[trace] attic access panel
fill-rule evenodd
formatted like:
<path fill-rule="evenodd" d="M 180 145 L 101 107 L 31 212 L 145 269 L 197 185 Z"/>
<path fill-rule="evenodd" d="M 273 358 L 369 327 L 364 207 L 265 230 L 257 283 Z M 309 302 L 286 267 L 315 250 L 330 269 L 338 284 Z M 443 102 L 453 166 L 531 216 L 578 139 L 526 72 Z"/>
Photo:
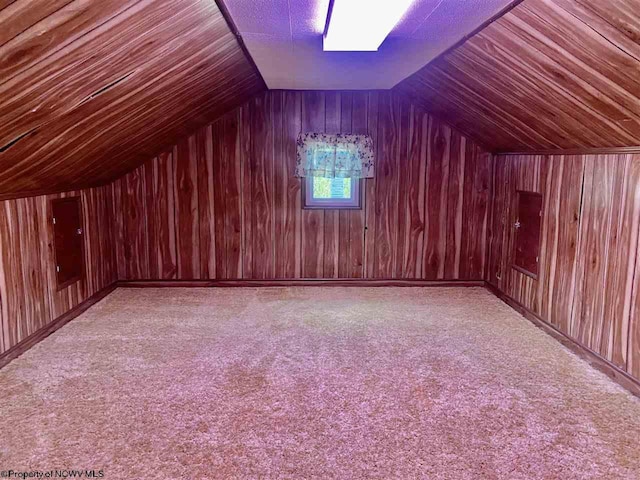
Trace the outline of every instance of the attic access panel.
<path fill-rule="evenodd" d="M 81 211 L 81 202 L 80 197 L 69 197 L 65 198 L 52 200 L 52 218 L 54 229 L 54 238 L 56 269 L 56 275 L 58 290 L 63 289 L 82 279 L 84 275 L 84 244 Z"/>
<path fill-rule="evenodd" d="M 533 192 L 517 191 L 517 217 L 514 225 L 515 231 L 515 251 L 513 267 L 521 272 L 536 279 L 538 274 L 541 231 L 542 201 L 542 195 L 538 193 Z"/>

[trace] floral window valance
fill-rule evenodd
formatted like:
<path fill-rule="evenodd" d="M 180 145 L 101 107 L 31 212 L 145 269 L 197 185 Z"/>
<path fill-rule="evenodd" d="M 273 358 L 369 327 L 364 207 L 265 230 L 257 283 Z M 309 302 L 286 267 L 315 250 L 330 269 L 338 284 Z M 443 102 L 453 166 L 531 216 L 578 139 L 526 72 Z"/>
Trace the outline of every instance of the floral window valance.
<path fill-rule="evenodd" d="M 353 178 L 374 178 L 374 154 L 372 137 L 364 135 L 330 134 L 314 133 L 299 134 L 297 142 L 297 161 L 295 177 Z"/>

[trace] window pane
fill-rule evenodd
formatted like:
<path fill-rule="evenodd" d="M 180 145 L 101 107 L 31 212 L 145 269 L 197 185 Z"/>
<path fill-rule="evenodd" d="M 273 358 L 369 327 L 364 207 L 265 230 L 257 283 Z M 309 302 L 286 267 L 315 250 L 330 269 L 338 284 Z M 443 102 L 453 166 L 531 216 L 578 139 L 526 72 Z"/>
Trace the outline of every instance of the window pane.
<path fill-rule="evenodd" d="M 313 199 L 350 199 L 352 194 L 352 182 L 350 178 L 330 178 L 314 177 L 313 182 Z"/>

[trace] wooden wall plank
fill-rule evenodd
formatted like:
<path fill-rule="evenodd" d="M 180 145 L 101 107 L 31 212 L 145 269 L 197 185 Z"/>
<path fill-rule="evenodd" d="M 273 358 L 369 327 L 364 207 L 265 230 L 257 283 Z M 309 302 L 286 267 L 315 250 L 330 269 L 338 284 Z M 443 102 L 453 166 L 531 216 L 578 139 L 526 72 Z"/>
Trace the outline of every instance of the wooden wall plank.
<path fill-rule="evenodd" d="M 465 198 L 463 203 L 465 207 L 462 213 L 463 237 L 461 255 L 463 259 L 460 269 L 460 278 L 468 279 L 484 277 L 484 270 L 486 257 L 488 212 L 490 201 L 490 178 L 492 157 L 488 154 L 482 154 L 476 146 L 467 141 L 466 148 L 467 160 L 465 164 L 464 194 Z"/>
<path fill-rule="evenodd" d="M 241 133 L 241 152 L 243 161 L 241 162 L 242 188 L 242 216 L 243 220 L 242 237 L 243 267 L 242 272 L 244 278 L 253 278 L 253 230 L 252 179 L 253 175 L 251 158 L 252 154 L 252 130 L 251 115 L 252 101 L 237 109 L 237 111 L 231 113 L 239 115 L 240 126 L 242 124 Z"/>
<path fill-rule="evenodd" d="M 173 158 L 172 152 L 165 152 L 158 156 L 153 162 L 145 164 L 145 179 L 148 233 L 149 239 L 149 274 L 151 278 L 172 279 L 177 278 L 177 257 L 176 230 L 171 227 L 175 221 Z"/>
<path fill-rule="evenodd" d="M 403 278 L 422 278 L 422 260 L 425 231 L 425 214 L 426 154 L 426 135 L 429 119 L 427 115 L 411 106 L 409 112 L 407 161 L 404 174 L 401 178 L 401 184 L 399 192 L 399 214 L 401 227 L 399 232 L 404 238 L 404 249 L 402 257 L 398 264 L 401 268 L 398 275 Z"/>
<path fill-rule="evenodd" d="M 349 247 L 346 264 L 346 268 L 339 276 L 349 278 L 362 278 L 364 274 L 365 225 L 366 219 L 367 189 L 369 184 L 373 183 L 373 179 L 361 181 L 361 193 L 363 201 L 363 208 L 359 210 L 347 210 Z M 342 112 L 342 130 L 355 134 L 368 134 L 368 98 L 365 92 L 343 93 Z M 341 234 L 341 255 L 344 249 L 344 239 Z"/>
<path fill-rule="evenodd" d="M 173 156 L 175 160 L 174 180 L 175 224 L 177 251 L 177 279 L 200 279 L 200 253 L 199 242 L 200 234 L 198 214 L 198 167 L 196 142 L 197 138 L 194 134 L 180 141 L 173 149 Z"/>
<path fill-rule="evenodd" d="M 456 164 L 449 164 L 452 158 L 451 149 L 452 133 L 449 127 L 432 118 L 429 123 L 426 173 L 425 218 L 425 239 L 423 251 L 423 260 L 422 277 L 428 279 L 445 278 L 445 265 L 449 265 L 449 269 L 455 272 L 449 277 L 457 278 L 459 270 L 460 260 L 459 253 L 447 257 L 446 249 L 448 244 L 447 233 L 455 239 L 461 237 L 463 200 L 464 174 L 457 177 L 454 173 L 463 174 L 465 156 L 463 152 L 458 158 L 459 162 L 456 171 Z M 458 191 L 459 201 L 450 205 L 452 191 Z M 447 216 L 451 214 L 460 218 L 460 222 L 447 222 Z M 458 240 L 454 240 L 451 244 L 455 245 Z M 447 196 L 447 185 L 450 191 Z"/>
<path fill-rule="evenodd" d="M 338 210 L 324 210 L 323 255 L 323 278 L 339 278 L 340 242 L 340 231 L 339 214 Z M 341 133 L 342 124 L 341 113 L 341 92 L 330 91 L 325 93 L 325 120 L 324 133 Z"/>
<path fill-rule="evenodd" d="M 463 221 L 465 175 L 467 159 L 467 140 L 456 131 L 452 131 L 451 136 L 448 166 L 447 169 L 448 187 L 446 203 L 444 205 L 447 218 L 446 262 L 445 278 L 457 278 L 460 274 L 460 267 L 462 259 Z M 430 156 L 437 155 L 438 150 L 444 148 L 443 146 L 438 147 L 438 141 L 433 141 L 434 151 Z M 437 132 L 437 124 L 430 129 Z"/>
<path fill-rule="evenodd" d="M 396 253 L 394 246 L 397 240 L 397 226 L 398 170 L 398 162 L 400 135 L 400 101 L 388 92 L 381 92 L 379 102 L 378 145 L 376 163 L 376 189 L 374 205 L 375 217 L 375 227 L 374 278 L 395 278 L 395 269 Z"/>
<path fill-rule="evenodd" d="M 297 92 L 282 92 L 278 95 L 274 95 L 274 100 L 279 106 L 274 103 L 276 126 L 274 133 L 276 140 L 274 177 L 275 181 L 274 195 L 276 222 L 275 239 L 275 256 L 276 262 L 275 277 L 284 279 L 301 278 L 301 184 L 300 179 L 295 178 L 292 173 L 295 169 L 296 163 L 296 142 L 298 134 L 301 130 L 301 95 Z M 282 159 L 282 168 L 277 168 L 278 159 Z"/>
<path fill-rule="evenodd" d="M 397 153 L 395 154 L 396 166 L 394 170 L 396 178 L 396 201 L 395 205 L 397 226 L 394 247 L 393 278 L 405 278 L 404 259 L 409 239 L 406 233 L 406 227 L 412 220 L 407 217 L 405 208 L 407 196 L 410 190 L 410 186 L 404 173 L 409 155 L 409 141 L 411 117 L 411 104 L 402 97 L 398 97 L 398 128 Z"/>
<path fill-rule="evenodd" d="M 233 279 L 242 278 L 242 208 L 241 185 L 242 179 L 240 151 L 241 147 L 239 128 L 239 119 L 237 115 L 227 115 L 223 120 L 223 135 L 222 139 L 224 164 L 225 228 L 224 227 L 225 244 L 226 278 Z"/>
<path fill-rule="evenodd" d="M 303 255 L 302 272 L 302 278 L 324 278 L 324 212 L 320 210 L 303 210 L 302 217 L 303 225 L 302 248 Z M 310 92 L 304 96 L 302 106 L 302 132 L 325 132 L 325 92 Z"/>
<path fill-rule="evenodd" d="M 196 132 L 198 179 L 198 213 L 200 256 L 200 278 L 217 278 L 216 267 L 216 240 L 215 229 L 216 223 L 214 219 L 215 211 L 214 182 L 214 147 L 212 125 L 207 125 Z M 169 222 L 170 226 L 174 222 Z"/>
<path fill-rule="evenodd" d="M 253 257 L 253 276 L 257 279 L 264 279 L 273 278 L 275 272 L 273 235 L 274 227 L 272 203 L 273 197 L 273 175 L 274 137 L 272 127 L 272 95 L 268 94 L 253 99 L 251 112 L 252 132 L 251 144 L 252 198 L 251 196 L 253 223 L 253 241 L 252 245 Z"/>
<path fill-rule="evenodd" d="M 368 111 L 367 114 L 367 123 L 368 133 L 372 138 L 374 145 L 375 155 L 376 161 L 374 178 L 366 180 L 364 195 L 365 223 L 364 275 L 364 278 L 375 278 L 376 262 L 376 192 L 380 169 L 379 161 L 382 141 L 378 135 L 380 92 L 369 92 L 367 100 Z"/>
<path fill-rule="evenodd" d="M 145 179 L 143 168 L 141 167 L 124 176 L 121 205 L 123 210 L 124 224 L 124 241 L 125 279 L 146 279 L 150 277 L 149 266 L 149 246 L 147 231 L 147 214 Z"/>
<path fill-rule="evenodd" d="M 124 176 L 111 183 L 112 191 L 112 202 L 111 213 L 113 220 L 117 278 L 122 279 L 126 278 L 127 261 L 124 250 L 125 246 L 125 238 L 124 234 L 125 224 L 123 200 L 124 184 Z"/>

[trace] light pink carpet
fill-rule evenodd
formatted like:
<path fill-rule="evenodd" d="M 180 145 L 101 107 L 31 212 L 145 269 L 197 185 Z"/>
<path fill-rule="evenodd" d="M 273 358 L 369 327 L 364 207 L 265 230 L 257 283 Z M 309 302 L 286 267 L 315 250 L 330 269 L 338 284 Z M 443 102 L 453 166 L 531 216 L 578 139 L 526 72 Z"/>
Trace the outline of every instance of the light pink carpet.
<path fill-rule="evenodd" d="M 272 288 L 268 289 L 177 289 L 119 290 L 0 371 L 0 469 L 46 470 L 54 468 L 104 469 L 105 478 L 205 478 L 470 479 L 640 479 L 640 402 L 482 289 L 356 288 Z"/>

